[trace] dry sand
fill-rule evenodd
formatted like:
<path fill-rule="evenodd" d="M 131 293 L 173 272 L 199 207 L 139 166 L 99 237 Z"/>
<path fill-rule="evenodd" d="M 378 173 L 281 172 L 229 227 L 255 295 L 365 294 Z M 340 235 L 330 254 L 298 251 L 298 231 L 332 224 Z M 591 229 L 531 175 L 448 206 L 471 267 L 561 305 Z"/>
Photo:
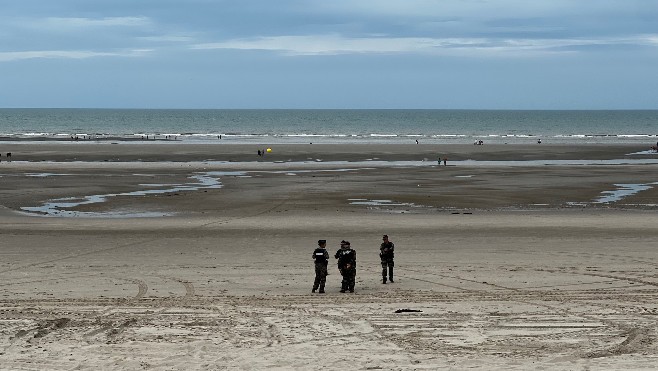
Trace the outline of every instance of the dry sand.
<path fill-rule="evenodd" d="M 0 369 L 57 369 L 487 369 L 653 369 L 658 361 L 658 290 L 656 165 L 634 165 L 466 167 L 454 166 L 366 167 L 328 161 L 434 161 L 438 151 L 457 159 L 616 159 L 641 149 L 627 147 L 497 146 L 348 146 L 286 145 L 261 159 L 254 154 L 258 146 L 117 145 L 112 144 L 12 144 L 13 163 L 0 162 Z M 23 206 L 38 206 L 57 197 L 119 194 L 144 189 L 146 184 L 190 184 L 196 174 L 242 168 L 245 172 L 220 175 L 221 187 L 143 196 L 117 196 L 75 209 L 114 217 L 42 217 L 17 213 Z M 359 256 L 355 294 L 339 294 L 340 276 L 331 261 L 326 295 L 310 294 L 314 271 L 310 255 L 318 239 L 326 239 L 332 256 L 342 238 L 351 241 Z M 384 232 L 396 243 L 396 283 L 382 285 L 377 248 Z M 647 184 L 648 189 L 604 205 L 594 200 L 621 184 Z M 155 218 L 116 217 L 137 212 L 157 212 L 171 216 Z M 165 163 L 172 156 L 181 162 Z"/>

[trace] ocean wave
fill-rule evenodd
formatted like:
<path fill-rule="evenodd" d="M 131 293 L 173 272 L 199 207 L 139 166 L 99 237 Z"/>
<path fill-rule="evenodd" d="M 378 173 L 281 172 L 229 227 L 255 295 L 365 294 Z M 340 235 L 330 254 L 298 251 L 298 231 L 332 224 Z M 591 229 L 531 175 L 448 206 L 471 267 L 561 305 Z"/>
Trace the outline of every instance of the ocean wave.
<path fill-rule="evenodd" d="M 484 139 L 485 144 L 492 143 L 522 144 L 527 143 L 536 143 L 538 138 L 544 143 L 575 143 L 600 143 L 604 144 L 643 143 L 647 145 L 654 145 L 658 135 L 641 133 L 617 133 L 613 134 L 583 133 L 560 133 L 556 134 L 512 133 L 503 134 L 499 133 L 427 133 L 281 133 L 251 133 L 229 132 L 198 133 L 189 131 L 152 133 L 141 132 L 125 133 L 95 133 L 91 134 L 86 132 L 64 133 L 42 132 L 31 131 L 20 133 L 0 133 L 0 141 L 33 141 L 37 142 L 83 140 L 92 141 L 140 141 L 144 140 L 155 141 L 172 141 L 194 143 L 215 143 L 221 140 L 226 141 L 252 143 L 258 142 L 267 143 L 307 143 L 308 139 L 313 139 L 313 143 L 347 143 L 351 142 L 396 143 L 409 143 L 417 140 L 425 144 L 458 143 L 471 144 L 475 141 Z"/>

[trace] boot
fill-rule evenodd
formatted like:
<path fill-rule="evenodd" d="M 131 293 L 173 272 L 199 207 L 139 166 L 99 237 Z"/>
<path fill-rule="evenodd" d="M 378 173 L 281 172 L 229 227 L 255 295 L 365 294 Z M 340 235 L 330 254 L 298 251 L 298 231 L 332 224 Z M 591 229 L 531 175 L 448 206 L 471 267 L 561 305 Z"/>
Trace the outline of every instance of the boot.
<path fill-rule="evenodd" d="M 384 276 L 382 280 L 382 283 L 385 284 L 387 283 L 387 280 L 385 276 Z"/>

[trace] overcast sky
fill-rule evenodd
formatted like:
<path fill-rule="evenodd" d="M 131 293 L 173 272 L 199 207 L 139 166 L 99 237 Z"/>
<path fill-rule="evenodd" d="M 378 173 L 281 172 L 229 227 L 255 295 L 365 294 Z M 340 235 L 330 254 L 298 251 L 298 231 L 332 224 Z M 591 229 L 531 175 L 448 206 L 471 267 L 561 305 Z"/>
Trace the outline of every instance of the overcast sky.
<path fill-rule="evenodd" d="M 0 107 L 191 108 L 404 108 L 491 109 L 658 109 L 658 0 L 233 0 L 0 0 Z"/>

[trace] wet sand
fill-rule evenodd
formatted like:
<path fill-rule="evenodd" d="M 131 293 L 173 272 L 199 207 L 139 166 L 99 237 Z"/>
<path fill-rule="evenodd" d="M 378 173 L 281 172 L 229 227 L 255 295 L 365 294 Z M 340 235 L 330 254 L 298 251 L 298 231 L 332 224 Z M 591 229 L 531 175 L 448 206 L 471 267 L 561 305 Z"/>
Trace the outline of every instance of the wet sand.
<path fill-rule="evenodd" d="M 12 147 L 14 161 L 0 163 L 0 357 L 6 369 L 307 369 L 311 367 L 330 369 L 653 369 L 657 359 L 658 269 L 655 246 L 658 236 L 656 165 L 526 166 L 437 166 L 431 157 L 440 151 L 451 159 L 619 159 L 644 148 L 585 146 L 472 146 L 360 145 L 350 146 L 300 145 L 272 146 L 274 152 L 258 158 L 250 146 L 100 145 L 19 143 Z M 37 206 L 58 197 L 117 194 L 174 185 L 197 184 L 200 173 L 240 170 L 245 172 L 217 175 L 221 186 L 142 196 L 118 196 L 74 209 L 97 217 L 41 217 L 16 213 L 24 206 Z M 359 254 L 356 294 L 339 294 L 340 277 L 332 260 L 326 295 L 310 294 L 313 277 L 311 253 L 319 238 L 326 239 L 332 256 L 342 238 L 350 241 Z M 396 283 L 383 285 L 377 252 L 383 232 L 396 243 Z M 616 184 L 645 184 L 649 188 L 607 203 L 597 202 L 601 195 L 619 188 Z M 425 161 L 427 166 L 349 166 L 352 161 Z M 157 212 L 171 216 L 152 218 L 124 217 L 138 212 Z M 418 311 L 396 313 L 399 308 Z"/>
<path fill-rule="evenodd" d="M 495 144 L 476 145 L 468 144 L 394 144 L 380 143 L 358 144 L 271 144 L 218 142 L 214 144 L 192 144 L 172 141 L 114 142 L 104 142 L 83 141 L 81 142 L 51 142 L 35 143 L 13 142 L 0 143 L 0 151 L 5 162 L 5 152 L 13 152 L 13 160 L 37 161 L 103 161 L 114 162 L 137 161 L 175 161 L 179 162 L 202 161 L 230 161 L 234 162 L 255 161 L 265 162 L 318 160 L 329 161 L 360 161 L 374 158 L 386 161 L 398 161 L 402 160 L 419 161 L 427 160 L 436 161 L 439 156 L 453 161 L 470 159 L 479 160 L 514 160 L 603 159 L 633 157 L 628 154 L 649 149 L 651 144 L 643 145 L 623 144 L 616 145 L 598 144 L 570 145 L 566 144 L 537 144 L 517 145 Z M 257 156 L 257 150 L 264 150 L 269 147 L 273 151 L 262 157 Z"/>

